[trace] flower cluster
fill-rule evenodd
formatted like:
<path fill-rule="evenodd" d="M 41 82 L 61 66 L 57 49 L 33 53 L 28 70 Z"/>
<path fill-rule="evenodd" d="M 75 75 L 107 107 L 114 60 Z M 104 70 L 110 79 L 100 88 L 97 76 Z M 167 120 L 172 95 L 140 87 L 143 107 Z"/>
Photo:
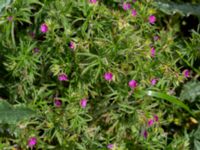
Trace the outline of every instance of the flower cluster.
<path fill-rule="evenodd" d="M 132 5 L 130 4 L 132 3 L 124 2 L 122 5 L 123 10 L 127 11 L 131 9 Z M 149 23 L 151 24 L 155 24 L 156 20 L 156 16 L 152 15 L 151 14 L 148 18 Z M 136 9 L 132 9 L 131 11 L 131 15 L 134 17 L 137 16 L 137 10 Z M 133 0 L 133 3 L 137 2 L 135 1 L 137 0 Z"/>
<path fill-rule="evenodd" d="M 12 54 L 13 60 L 9 60 L 7 54 L 1 58 L 8 59 L 11 63 L 7 63 L 7 70 L 18 74 L 11 76 L 12 79 L 16 78 L 20 83 L 16 82 L 14 95 L 20 100 L 32 98 L 34 102 L 30 101 L 30 106 L 37 104 L 45 104 L 44 108 L 38 108 L 44 111 L 45 123 L 41 121 L 37 130 L 38 136 L 30 136 L 28 131 L 25 137 L 30 137 L 25 141 L 25 146 L 30 149 L 42 148 L 36 146 L 44 142 L 54 144 L 53 142 L 64 143 L 62 140 L 68 137 L 76 142 L 92 143 L 88 137 L 100 132 L 102 133 L 100 142 L 104 141 L 100 144 L 96 140 L 94 145 L 100 146 L 104 144 L 104 149 L 121 149 L 120 144 L 115 142 L 122 139 L 122 134 L 113 138 L 121 126 L 124 127 L 120 122 L 124 118 L 128 120 L 130 118 L 131 126 L 127 125 L 127 128 L 133 130 L 134 136 L 139 134 L 140 138 L 134 139 L 141 139 L 147 143 L 152 131 L 160 125 L 160 118 L 156 115 L 147 118 L 146 115 L 140 122 L 140 112 L 147 112 L 144 108 L 152 102 L 155 103 L 154 98 L 150 98 L 142 95 L 144 91 L 161 89 L 167 92 L 171 81 L 166 81 L 166 76 L 169 75 L 170 80 L 174 80 L 174 76 L 181 76 L 179 81 L 190 79 L 193 72 L 188 69 L 178 72 L 179 68 L 171 69 L 174 64 L 170 66 L 167 63 L 173 59 L 169 58 L 168 60 L 162 59 L 168 56 L 167 49 L 164 55 L 166 42 L 157 28 L 159 21 L 154 12 L 148 13 L 141 1 L 131 0 L 118 3 L 120 8 L 116 7 L 117 11 L 104 6 L 107 1 L 96 0 L 78 1 L 80 2 L 70 0 L 69 15 L 64 6 L 58 13 L 64 12 L 61 16 L 57 16 L 56 10 L 39 14 L 34 21 L 41 23 L 19 31 L 27 31 L 26 38 L 22 38 L 22 44 L 17 44 L 19 35 L 17 29 L 19 25 L 20 16 L 11 16 L 5 15 L 6 24 L 12 27 L 12 33 L 4 39 L 11 39 L 11 42 L 3 41 L 2 47 L 5 46 L 20 49 Z M 117 25 L 118 21 L 124 24 L 128 24 L 124 30 Z M 24 89 L 34 91 L 34 93 L 23 92 Z M 126 139 L 133 141 L 128 133 Z M 41 21 L 43 15 L 47 15 L 46 19 Z M 62 4 L 58 0 L 51 8 L 56 4 Z M 19 59 L 13 59 L 16 54 Z M 55 141 L 50 141 L 48 135 Z M 41 136 L 40 131 L 46 133 Z M 18 62 L 20 65 L 14 68 Z M 170 70 L 174 71 L 172 76 Z M 24 51 L 21 55 L 20 50 Z M 130 130 L 124 130 L 125 133 Z M 27 52 L 31 50 L 31 54 Z M 62 136 L 59 132 L 63 132 Z M 113 133 L 112 137 L 109 133 Z"/>
<path fill-rule="evenodd" d="M 147 123 L 148 124 L 148 128 L 149 127 L 153 126 L 157 121 L 158 123 L 158 119 L 159 119 L 157 115 L 154 115 L 153 118 L 149 119 Z M 147 138 L 148 134 L 148 131 L 146 130 L 144 130 L 143 133 L 142 133 L 144 138 Z"/>

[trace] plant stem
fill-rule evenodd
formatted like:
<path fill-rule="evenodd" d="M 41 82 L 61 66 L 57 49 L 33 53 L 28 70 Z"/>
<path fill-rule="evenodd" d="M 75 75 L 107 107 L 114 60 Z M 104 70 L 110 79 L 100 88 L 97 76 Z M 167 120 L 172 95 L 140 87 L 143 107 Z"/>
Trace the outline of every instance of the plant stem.
<path fill-rule="evenodd" d="M 14 22 L 13 20 L 12 25 L 11 32 L 12 42 L 15 48 L 16 44 L 15 41 L 14 28 Z"/>

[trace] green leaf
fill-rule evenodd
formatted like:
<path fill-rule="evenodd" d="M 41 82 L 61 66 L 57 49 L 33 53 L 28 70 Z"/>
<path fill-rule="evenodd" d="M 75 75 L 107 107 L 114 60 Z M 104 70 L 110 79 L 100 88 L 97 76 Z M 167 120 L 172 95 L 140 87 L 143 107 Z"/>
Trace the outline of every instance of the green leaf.
<path fill-rule="evenodd" d="M 194 149 L 196 150 L 200 150 L 200 142 L 198 140 L 194 140 Z"/>
<path fill-rule="evenodd" d="M 166 93 L 157 92 L 149 90 L 149 91 L 144 92 L 149 96 L 150 96 L 163 99 L 168 101 L 174 104 L 179 106 L 180 107 L 184 109 L 193 115 L 194 115 L 191 111 L 188 106 L 183 103 L 183 102 L 176 98 L 176 97 L 165 94 Z"/>
<path fill-rule="evenodd" d="M 5 124 L 16 124 L 17 122 L 22 120 L 23 119 L 32 117 L 35 113 L 34 111 L 30 109 L 23 106 L 14 106 L 10 105 L 7 101 L 0 100 L 0 123 Z"/>
<path fill-rule="evenodd" d="M 0 82 L 0 88 L 3 88 L 4 87 Z"/>
<path fill-rule="evenodd" d="M 180 95 L 180 98 L 184 100 L 189 100 L 191 102 L 195 102 L 196 100 L 200 100 L 200 99 L 197 98 L 200 97 L 200 82 L 198 81 L 191 81 L 189 82 L 188 82 L 184 85 Z"/>
<path fill-rule="evenodd" d="M 178 13 L 183 16 L 196 15 L 196 16 L 200 17 L 200 6 L 199 4 L 193 5 L 195 4 L 185 3 L 178 3 L 172 2 L 160 1 L 156 1 L 154 4 L 156 7 L 164 13 L 170 15 L 174 15 L 172 14 Z"/>
<path fill-rule="evenodd" d="M 2 9 L 11 3 L 11 0 L 0 0 L 0 11 L 1 13 Z"/>
<path fill-rule="evenodd" d="M 81 74 L 82 75 L 84 75 L 86 73 L 95 66 L 98 66 L 98 61 L 94 61 L 91 65 L 90 63 L 87 67 L 85 67 Z"/>
<path fill-rule="evenodd" d="M 124 104 L 120 104 L 119 102 L 119 107 L 120 105 L 119 109 L 129 114 L 136 112 L 135 111 L 134 107 Z"/>
<path fill-rule="evenodd" d="M 198 126 L 198 128 L 195 132 L 193 136 L 194 136 L 195 140 L 200 140 L 200 126 Z"/>

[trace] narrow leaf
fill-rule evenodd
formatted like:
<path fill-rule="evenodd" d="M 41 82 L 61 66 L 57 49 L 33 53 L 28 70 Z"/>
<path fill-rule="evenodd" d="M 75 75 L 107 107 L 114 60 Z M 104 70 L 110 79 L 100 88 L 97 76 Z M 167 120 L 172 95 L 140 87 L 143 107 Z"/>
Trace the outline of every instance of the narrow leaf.
<path fill-rule="evenodd" d="M 166 93 L 157 92 L 149 90 L 150 91 L 146 91 L 146 93 L 149 97 L 150 96 L 163 99 L 168 101 L 174 104 L 179 106 L 180 107 L 184 109 L 193 115 L 193 114 L 189 108 L 188 106 L 178 99 L 176 97 L 165 94 Z"/>

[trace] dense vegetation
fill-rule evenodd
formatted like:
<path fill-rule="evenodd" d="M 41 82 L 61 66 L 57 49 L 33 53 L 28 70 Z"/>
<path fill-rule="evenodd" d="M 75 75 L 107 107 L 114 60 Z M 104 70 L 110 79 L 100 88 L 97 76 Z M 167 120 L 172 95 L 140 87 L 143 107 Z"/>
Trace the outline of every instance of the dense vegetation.
<path fill-rule="evenodd" d="M 193 149 L 200 150 L 200 128 L 199 124 L 200 104 L 200 69 L 199 65 L 200 57 L 199 9 L 200 5 L 198 0 L 189 1 L 185 3 L 181 1 L 126 0 L 128 1 L 114 0 L 1 0 L 0 5 L 0 105 L 0 149 L 5 150 L 13 149 L 18 150 L 26 149 L 57 150 L 104 150 L 108 149 L 117 150 L 157 150 L 161 149 L 172 150 L 186 150 Z"/>

